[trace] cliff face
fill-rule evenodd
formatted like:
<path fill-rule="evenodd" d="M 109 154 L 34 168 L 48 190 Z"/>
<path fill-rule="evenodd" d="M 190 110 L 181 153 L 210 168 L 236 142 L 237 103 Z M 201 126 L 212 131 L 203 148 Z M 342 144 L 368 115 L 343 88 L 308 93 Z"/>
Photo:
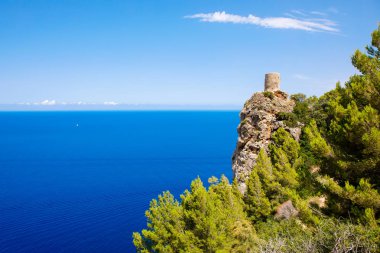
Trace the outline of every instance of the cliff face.
<path fill-rule="evenodd" d="M 294 102 L 288 98 L 288 95 L 284 92 L 278 90 L 273 92 L 259 92 L 254 94 L 245 104 L 240 114 L 240 123 L 237 130 L 238 132 L 238 141 L 232 159 L 234 178 L 237 180 L 239 189 L 244 194 L 246 190 L 246 181 L 249 176 L 252 169 L 255 164 L 260 149 L 263 148 L 268 152 L 268 146 L 271 141 L 271 136 L 278 128 L 282 127 L 291 133 L 294 138 L 298 141 L 301 131 L 299 127 L 290 128 L 285 125 L 283 121 L 278 120 L 278 114 L 282 112 L 288 113 L 293 111 Z"/>

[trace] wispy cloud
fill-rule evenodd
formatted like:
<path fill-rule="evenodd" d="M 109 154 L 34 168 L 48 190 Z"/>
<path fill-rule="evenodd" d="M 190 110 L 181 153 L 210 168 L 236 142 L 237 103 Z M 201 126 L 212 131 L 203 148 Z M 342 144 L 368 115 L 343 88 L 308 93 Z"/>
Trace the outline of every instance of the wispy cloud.
<path fill-rule="evenodd" d="M 104 102 L 104 105 L 112 105 L 110 106 L 118 105 L 118 103 L 111 101 L 109 102 Z"/>
<path fill-rule="evenodd" d="M 327 16 L 327 14 L 323 12 L 317 11 L 311 11 L 310 14 L 322 16 Z"/>
<path fill-rule="evenodd" d="M 303 11 L 299 10 L 293 10 L 291 11 L 293 14 L 302 15 L 300 16 L 305 16 L 305 17 L 309 15 L 307 14 Z"/>
<path fill-rule="evenodd" d="M 49 100 L 47 99 L 40 102 L 24 102 L 18 103 L 18 105 L 37 106 L 73 106 L 100 105 L 115 106 L 120 104 L 113 101 L 99 102 L 98 103 L 92 102 L 85 102 L 81 101 L 73 102 L 61 102 L 54 100 Z"/>
<path fill-rule="evenodd" d="M 293 78 L 300 80 L 310 80 L 311 78 L 305 75 L 301 74 L 295 74 L 294 73 Z"/>
<path fill-rule="evenodd" d="M 220 23 L 247 24 L 251 25 L 255 25 L 267 28 L 284 29 L 292 29 L 308 31 L 331 32 L 339 32 L 339 30 L 334 22 L 330 20 L 324 19 L 308 19 L 304 18 L 288 17 L 258 17 L 251 14 L 247 16 L 242 16 L 233 14 L 229 14 L 223 11 L 224 12 L 202 13 L 186 16 L 184 18 L 197 19 L 201 21 L 201 22 Z M 292 11 L 294 13 L 300 15 L 307 15 L 300 11 L 296 13 Z"/>
<path fill-rule="evenodd" d="M 57 104 L 55 100 L 45 100 L 44 101 L 37 103 L 34 104 L 38 105 L 56 105 Z"/>

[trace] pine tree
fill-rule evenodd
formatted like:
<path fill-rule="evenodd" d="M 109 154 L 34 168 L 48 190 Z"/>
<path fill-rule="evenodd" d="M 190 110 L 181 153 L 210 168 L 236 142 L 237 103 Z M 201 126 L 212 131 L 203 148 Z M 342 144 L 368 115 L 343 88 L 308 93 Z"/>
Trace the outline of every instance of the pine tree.
<path fill-rule="evenodd" d="M 210 179 L 211 185 L 207 190 L 199 178 L 192 181 L 190 190 L 181 195 L 181 203 L 176 200 L 169 192 L 165 192 L 156 199 L 152 201 L 149 209 L 146 213 L 148 220 L 148 228 L 143 230 L 141 234 L 134 233 L 134 243 L 138 251 L 143 253 L 148 252 L 188 252 L 192 253 L 199 252 L 230 252 L 234 249 L 237 252 L 242 249 L 239 245 L 239 240 L 245 240 L 245 248 L 249 248 L 255 234 L 255 230 L 251 225 L 247 225 L 249 222 L 243 209 L 244 205 L 242 198 L 236 186 L 230 184 L 225 176 L 222 176 L 220 180 L 214 178 Z"/>
<path fill-rule="evenodd" d="M 255 221 L 262 220 L 268 216 L 269 216 L 272 210 L 270 202 L 266 195 L 259 177 L 257 171 L 263 168 L 259 168 L 260 165 L 256 165 L 253 169 L 247 182 L 247 189 L 246 194 L 244 200 L 245 200 L 246 208 L 247 213 L 251 220 Z M 262 161 L 257 161 L 260 162 Z"/>
<path fill-rule="evenodd" d="M 166 252 L 170 253 L 179 252 L 202 252 L 199 248 L 194 247 L 195 237 L 191 232 L 185 230 L 185 222 L 183 218 L 183 211 L 179 202 L 168 192 L 165 192 L 157 198 L 159 200 L 151 200 L 149 211 L 146 211 L 146 216 L 148 219 L 148 228 L 143 230 L 141 234 L 137 233 L 133 233 L 134 243 L 138 252 L 146 253 L 149 252 Z"/>
<path fill-rule="evenodd" d="M 298 142 L 294 140 L 292 136 L 287 131 L 280 127 L 276 132 L 272 134 L 272 139 L 273 143 L 269 146 L 271 153 L 272 162 L 274 166 L 273 173 L 276 181 L 284 188 L 295 189 L 298 185 L 297 175 L 296 168 L 297 162 L 299 158 L 299 153 L 300 147 Z M 281 191 L 285 192 L 284 190 Z"/>
<path fill-rule="evenodd" d="M 338 82 L 336 88 L 320 98 L 314 115 L 316 120 L 312 120 L 304 130 L 305 136 L 314 156 L 318 158 L 317 165 L 321 168 L 317 180 L 330 195 L 330 211 L 338 215 L 355 216 L 359 218 L 364 215 L 366 208 L 372 208 L 376 216 L 380 214 L 378 205 L 380 185 L 380 63 L 379 53 L 380 27 L 372 33 L 372 45 L 367 47 L 367 53 L 363 53 L 357 50 L 351 59 L 353 64 L 362 74 L 352 76 L 343 88 Z"/>

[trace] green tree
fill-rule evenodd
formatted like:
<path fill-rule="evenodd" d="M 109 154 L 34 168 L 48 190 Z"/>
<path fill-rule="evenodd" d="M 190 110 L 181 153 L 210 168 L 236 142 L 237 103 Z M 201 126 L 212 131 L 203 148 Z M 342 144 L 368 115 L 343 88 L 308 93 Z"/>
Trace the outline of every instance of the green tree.
<path fill-rule="evenodd" d="M 283 129 L 284 128 L 279 128 L 276 132 L 272 134 L 272 139 L 273 143 L 269 147 L 271 154 L 272 162 L 274 166 L 273 167 L 274 180 L 278 182 L 283 188 L 295 189 L 298 185 L 298 175 L 296 171 L 296 167 L 298 163 L 300 146 L 298 142 L 294 140 L 290 133 Z"/>
<path fill-rule="evenodd" d="M 358 218 L 364 215 L 366 208 L 373 208 L 376 217 L 380 214 L 376 203 L 379 198 L 380 180 L 380 72 L 379 44 L 380 26 L 372 35 L 372 43 L 367 48 L 367 53 L 363 53 L 357 50 L 352 58 L 352 64 L 362 73 L 351 77 L 344 87 L 338 83 L 336 88 L 322 96 L 318 101 L 312 114 L 314 119 L 303 129 L 306 141 L 303 146 L 314 154 L 310 157 L 318 158 L 312 162 L 320 167 L 319 175 L 315 178 L 329 195 L 330 211 L 337 215 L 354 216 Z"/>
<path fill-rule="evenodd" d="M 146 211 L 146 216 L 148 220 L 148 228 L 143 230 L 141 234 L 137 233 L 133 233 L 134 243 L 138 252 L 146 253 L 149 252 L 166 252 L 170 253 L 179 252 L 203 252 L 193 244 L 196 238 L 191 231 L 187 231 L 183 215 L 183 210 L 179 202 L 168 192 L 165 192 L 157 198 L 159 200 L 151 200 L 149 211 Z"/>
<path fill-rule="evenodd" d="M 254 229 L 251 225 L 247 225 L 249 222 L 243 209 L 244 205 L 242 198 L 235 185 L 229 183 L 227 178 L 222 176 L 220 180 L 212 179 L 209 189 L 205 188 L 199 177 L 192 182 L 190 191 L 186 191 L 181 196 L 181 202 L 178 202 L 168 191 L 159 196 L 157 200 L 152 201 L 149 209 L 146 213 L 148 220 L 148 228 L 143 230 L 142 233 L 134 233 L 134 243 L 139 253 L 140 252 L 219 252 L 218 253 L 235 251 L 241 253 L 240 240 L 245 241 L 245 248 L 249 248 L 249 242 L 253 240 L 255 233 Z"/>
<path fill-rule="evenodd" d="M 262 149 L 259 154 L 256 165 L 254 167 L 247 181 L 247 190 L 244 198 L 246 206 L 246 210 L 249 217 L 254 221 L 262 220 L 271 214 L 272 209 L 271 204 L 268 198 L 267 199 L 266 193 L 262 185 L 261 180 L 264 180 L 264 178 L 260 179 L 258 172 L 262 175 L 268 175 L 268 181 L 265 183 L 268 184 L 271 178 L 269 174 L 271 169 L 270 159 L 266 155 L 265 151 Z"/>

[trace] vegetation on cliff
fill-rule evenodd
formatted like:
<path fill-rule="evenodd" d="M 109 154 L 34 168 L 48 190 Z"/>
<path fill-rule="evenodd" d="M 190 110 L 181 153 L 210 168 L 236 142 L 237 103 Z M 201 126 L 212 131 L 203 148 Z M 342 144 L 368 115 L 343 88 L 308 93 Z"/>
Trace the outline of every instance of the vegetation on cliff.
<path fill-rule="evenodd" d="M 372 33 L 372 44 L 366 48 L 366 54 L 357 50 L 352 58 L 353 65 L 359 70 L 360 74 L 352 76 L 343 88 L 339 83 L 335 89 L 318 98 L 296 94 L 291 97 L 296 104 L 292 113 L 284 113 L 277 116 L 290 125 L 299 122 L 304 125 L 299 143 L 282 126 L 272 135 L 268 153 L 263 148 L 259 153 L 256 163 L 246 183 L 247 189 L 244 195 L 239 192 L 236 182 L 230 184 L 224 175 L 219 179 L 212 177 L 209 181 L 210 186 L 206 188 L 199 178 L 194 180 L 189 191 L 185 191 L 178 202 L 169 192 L 165 192 L 152 202 L 146 214 L 149 226 L 141 232 L 133 235 L 137 252 L 347 252 L 380 252 L 380 246 L 380 112 L 380 27 Z"/>

